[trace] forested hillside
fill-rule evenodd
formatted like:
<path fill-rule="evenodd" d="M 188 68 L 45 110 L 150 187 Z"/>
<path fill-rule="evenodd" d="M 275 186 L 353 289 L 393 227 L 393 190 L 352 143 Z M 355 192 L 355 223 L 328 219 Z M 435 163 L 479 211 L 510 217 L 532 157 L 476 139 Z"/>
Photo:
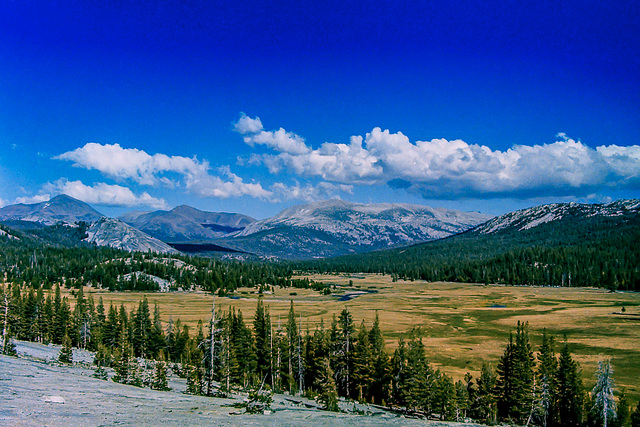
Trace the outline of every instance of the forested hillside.
<path fill-rule="evenodd" d="M 623 212 L 615 216 L 593 216 L 575 214 L 527 228 L 509 227 L 490 233 L 473 230 L 447 238 L 410 247 L 301 263 L 295 264 L 296 268 L 324 272 L 364 272 L 389 274 L 399 278 L 413 280 L 495 283 L 519 285 L 578 286 L 593 286 L 624 290 L 640 290 L 640 223 L 640 215 L 636 212 Z"/>
<path fill-rule="evenodd" d="M 160 290 L 159 282 L 167 282 L 170 289 L 192 289 L 196 288 L 223 293 L 233 291 L 239 287 L 294 286 L 307 285 L 291 279 L 293 272 L 290 266 L 276 263 L 247 263 L 178 255 L 169 256 L 148 252 L 131 253 L 107 247 L 99 247 L 79 241 L 83 234 L 83 226 L 77 227 L 56 226 L 18 231 L 4 226 L 5 233 L 0 235 L 0 277 L 9 282 L 30 284 L 34 289 L 40 288 L 49 289 L 57 282 L 71 288 L 79 288 L 82 284 L 112 290 Z"/>

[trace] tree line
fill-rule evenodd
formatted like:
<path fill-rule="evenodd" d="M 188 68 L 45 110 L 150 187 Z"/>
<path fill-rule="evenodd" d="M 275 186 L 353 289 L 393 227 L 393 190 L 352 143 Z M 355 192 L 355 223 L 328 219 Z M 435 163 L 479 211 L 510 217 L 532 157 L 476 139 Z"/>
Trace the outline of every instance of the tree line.
<path fill-rule="evenodd" d="M 558 286 L 575 287 L 593 286 L 616 290 L 627 290 L 640 291 L 640 246 L 636 244 L 640 239 L 640 215 L 628 216 L 617 218 L 592 219 L 559 225 L 553 224 L 544 224 L 529 230 L 507 231 L 494 234 L 482 234 L 470 232 L 435 241 L 404 248 L 380 251 L 334 258 L 301 262 L 292 265 L 297 269 L 322 273 L 374 273 L 390 275 L 395 279 L 484 283 L 496 283 L 514 285 Z"/>
<path fill-rule="evenodd" d="M 387 406 L 414 416 L 444 420 L 472 419 L 487 424 L 502 422 L 544 426 L 640 426 L 640 407 L 631 412 L 629 402 L 623 392 L 615 400 L 612 367 L 607 361 L 600 364 L 596 385 L 590 394 L 585 392 L 580 367 L 571 354 L 566 340 L 557 353 L 554 338 L 544 331 L 539 349 L 534 352 L 525 323 L 518 323 L 495 367 L 485 362 L 477 379 L 468 373 L 457 382 L 431 364 L 418 327 L 400 337 L 393 353 L 387 350 L 378 317 L 368 327 L 363 320 L 358 325 L 346 307 L 327 324 L 320 322 L 313 330 L 305 329 L 292 301 L 286 321 L 274 326 L 268 309 L 259 297 L 253 319 L 246 321 L 241 311 L 216 312 L 214 299 L 211 318 L 206 324 L 200 321 L 194 331 L 178 319 L 162 326 L 159 306 L 150 307 L 146 298 L 128 312 L 124 306 L 106 308 L 100 299 L 97 303 L 77 290 L 73 310 L 56 285 L 53 295 L 43 296 L 42 289 L 27 291 L 23 298 L 19 285 L 0 286 L 0 324 L 4 326 L 2 353 L 11 353 L 11 337 L 44 343 L 51 342 L 96 351 L 97 375 L 104 375 L 104 367 L 112 367 L 116 373 L 115 380 L 128 384 L 166 389 L 166 363 L 175 372 L 187 379 L 187 392 L 195 395 L 224 396 L 234 392 L 264 390 L 315 397 L 327 410 L 338 410 L 338 398 Z M 152 361 L 153 375 L 145 377 L 140 364 L 141 360 Z M 71 354 L 68 349 L 63 358 L 68 361 Z"/>

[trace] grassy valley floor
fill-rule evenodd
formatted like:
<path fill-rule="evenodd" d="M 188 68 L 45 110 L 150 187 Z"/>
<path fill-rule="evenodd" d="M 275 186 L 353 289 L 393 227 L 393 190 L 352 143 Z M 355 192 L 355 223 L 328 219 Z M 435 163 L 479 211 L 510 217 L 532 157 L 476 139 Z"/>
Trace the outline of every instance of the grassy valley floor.
<path fill-rule="evenodd" d="M 285 325 L 290 302 L 293 301 L 297 316 L 302 315 L 302 329 L 312 331 L 323 320 L 326 328 L 330 325 L 332 317 L 348 306 L 357 328 L 363 319 L 369 329 L 377 311 L 389 351 L 395 348 L 399 336 L 417 325 L 423 329 L 427 355 L 434 364 L 458 380 L 468 371 L 477 377 L 484 360 L 495 366 L 503 351 L 510 331 L 514 330 L 518 320 L 528 322 L 530 337 L 536 351 L 544 328 L 556 337 L 556 349 L 563 345 L 565 335 L 572 353 L 581 365 L 586 386 L 592 388 L 598 360 L 611 358 L 617 387 L 625 387 L 633 402 L 640 399 L 640 330 L 640 293 L 614 292 L 593 288 L 522 287 L 454 283 L 392 282 L 391 277 L 376 275 L 309 276 L 314 280 L 337 285 L 331 295 L 324 295 L 309 289 L 278 289 L 263 296 L 265 305 L 269 307 L 274 328 Z M 203 292 L 181 293 L 110 293 L 84 288 L 97 299 L 100 295 L 106 303 L 123 304 L 130 309 L 137 306 L 139 300 L 146 296 L 151 304 L 157 302 L 160 306 L 163 321 L 180 319 L 188 324 L 193 332 L 200 318 L 206 324 L 211 314 L 212 296 Z M 234 307 L 242 311 L 246 323 L 251 326 L 258 296 L 254 289 L 240 289 L 231 297 L 216 297 L 216 305 L 219 313 Z"/>

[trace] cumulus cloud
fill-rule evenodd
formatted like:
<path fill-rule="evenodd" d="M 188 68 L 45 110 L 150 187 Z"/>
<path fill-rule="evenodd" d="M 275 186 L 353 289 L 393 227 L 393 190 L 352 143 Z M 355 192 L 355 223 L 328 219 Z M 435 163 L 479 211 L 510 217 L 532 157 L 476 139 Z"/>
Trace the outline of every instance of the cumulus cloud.
<path fill-rule="evenodd" d="M 335 184 L 327 182 L 321 182 L 316 185 L 309 184 L 305 185 L 296 184 L 292 186 L 279 182 L 274 184 L 271 188 L 273 195 L 271 201 L 278 202 L 288 200 L 300 200 L 306 202 L 313 202 L 330 198 L 337 198 L 339 193 L 353 194 L 353 186 L 344 184 Z"/>
<path fill-rule="evenodd" d="M 247 183 L 239 176 L 231 172 L 229 168 L 225 166 L 220 168 L 220 174 L 228 179 L 224 180 L 219 176 L 213 176 L 211 175 L 201 176 L 187 185 L 190 190 L 199 195 L 205 197 L 216 197 L 221 198 L 238 197 L 247 195 L 252 197 L 261 198 L 268 198 L 273 194 L 265 189 L 258 183 Z"/>
<path fill-rule="evenodd" d="M 25 196 L 17 197 L 14 201 L 15 204 L 32 204 L 44 202 L 48 201 L 51 197 L 50 194 L 37 194 L 39 195 L 29 196 Z"/>
<path fill-rule="evenodd" d="M 259 117 L 253 119 L 249 117 L 245 114 L 241 112 L 241 116 L 238 121 L 234 123 L 234 130 L 239 133 L 243 135 L 259 133 L 263 130 L 263 126 L 261 121 Z"/>
<path fill-rule="evenodd" d="M 199 196 L 223 198 L 247 196 L 262 198 L 268 198 L 273 194 L 263 188 L 260 183 L 246 182 L 239 176 L 231 172 L 228 166 L 220 167 L 217 175 L 211 175 L 209 162 L 181 156 L 170 156 L 160 153 L 151 155 L 142 150 L 131 148 L 123 148 L 118 144 L 107 144 L 87 143 L 84 147 L 58 155 L 54 159 L 72 161 L 75 167 L 97 170 L 106 176 L 116 179 L 124 180 L 128 179 L 138 184 L 155 186 L 160 185 L 169 189 L 183 188 Z M 238 129 L 249 132 L 262 127 L 259 120 L 246 117 L 245 121 L 240 120 L 237 125 Z M 165 203 L 160 199 L 155 199 L 144 192 L 138 199 L 144 197 L 148 206 Z M 118 200 L 133 200 L 133 193 L 127 195 L 120 191 Z M 182 178 L 177 180 L 164 174 L 177 174 Z M 129 189 L 120 186 L 111 186 L 113 193 L 116 188 Z M 108 196 L 103 191 L 103 198 Z"/>
<path fill-rule="evenodd" d="M 244 142 L 252 147 L 256 145 L 263 145 L 278 152 L 287 153 L 294 155 L 299 155 L 308 153 L 312 150 L 306 144 L 303 138 L 291 132 L 287 132 L 282 128 L 276 131 L 264 131 L 259 116 L 254 119 L 242 114 L 241 118 L 234 124 L 234 129 L 244 137 Z"/>
<path fill-rule="evenodd" d="M 44 191 L 54 194 L 63 193 L 87 203 L 107 206 L 130 207 L 134 207 L 145 206 L 156 209 L 167 209 L 167 203 L 162 199 L 153 197 L 146 192 L 137 195 L 129 188 L 118 185 L 111 185 L 104 183 L 98 183 L 91 186 L 86 185 L 79 181 L 69 181 L 65 179 L 60 179 L 54 182 L 46 184 L 43 188 Z M 49 199 L 49 194 L 46 194 L 47 200 Z"/>
<path fill-rule="evenodd" d="M 74 166 L 92 170 L 96 170 L 110 177 L 117 179 L 131 179 L 142 185 L 156 185 L 162 181 L 158 176 L 163 173 L 172 172 L 188 177 L 205 173 L 209 166 L 207 162 L 201 162 L 196 159 L 179 156 L 170 156 L 163 154 L 157 154 L 151 155 L 142 150 L 131 148 L 124 148 L 117 144 L 102 144 L 90 142 L 81 147 L 54 157 L 54 159 L 72 161 Z"/>
<path fill-rule="evenodd" d="M 418 193 L 430 198 L 446 198 L 469 197 L 481 198 L 504 197 L 527 198 L 545 195 L 585 195 L 603 188 L 638 188 L 640 184 L 640 146 L 601 146 L 594 149 L 559 132 L 554 143 L 539 145 L 515 145 L 505 151 L 494 150 L 485 145 L 471 144 L 461 140 L 436 139 L 413 142 L 401 132 L 394 133 L 376 127 L 364 137 L 353 136 L 348 144 L 324 143 L 316 150 L 304 144 L 305 150 L 283 150 L 274 145 L 270 146 L 276 153 L 252 154 L 247 164 L 265 166 L 274 174 L 284 172 L 302 177 L 319 177 L 329 182 L 351 185 L 375 185 L 384 184 Z M 294 135 L 281 129 L 272 134 Z M 247 128 L 249 120 L 260 120 L 247 118 L 240 127 Z M 260 133 L 265 133 L 259 122 Z"/>

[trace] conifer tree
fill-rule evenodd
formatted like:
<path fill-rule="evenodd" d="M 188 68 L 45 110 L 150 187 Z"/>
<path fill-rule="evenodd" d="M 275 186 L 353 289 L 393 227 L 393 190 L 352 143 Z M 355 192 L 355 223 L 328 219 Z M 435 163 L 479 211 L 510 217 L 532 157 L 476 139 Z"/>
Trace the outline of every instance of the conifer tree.
<path fill-rule="evenodd" d="M 616 408 L 613 391 L 614 387 L 613 374 L 613 369 L 609 360 L 598 361 L 598 369 L 596 373 L 596 383 L 592 391 L 593 407 L 593 411 L 604 427 L 608 427 L 616 415 Z"/>
<path fill-rule="evenodd" d="M 10 339 L 9 332 L 9 300 L 3 284 L 0 288 L 0 319 L 2 322 L 2 335 L 0 338 L 0 354 L 6 354 L 6 348 Z"/>
<path fill-rule="evenodd" d="M 335 364 L 335 373 L 338 390 L 339 395 L 349 398 L 351 389 L 351 376 L 353 368 L 352 352 L 353 350 L 353 337 L 355 330 L 351 313 L 349 312 L 348 308 L 344 308 L 340 314 L 338 319 L 337 332 L 338 333 L 336 345 Z"/>
<path fill-rule="evenodd" d="M 272 365 L 271 356 L 271 324 L 268 310 L 265 309 L 261 296 L 258 300 L 253 322 L 255 339 L 256 355 L 256 364 L 258 377 L 263 379 L 266 375 L 266 383 L 272 384 L 271 374 L 272 375 L 271 369 Z"/>
<path fill-rule="evenodd" d="M 111 303 L 106 320 L 104 324 L 103 333 L 103 341 L 106 347 L 113 349 L 115 349 L 118 345 L 119 330 L 118 325 L 118 315 L 117 308 L 112 305 Z"/>
<path fill-rule="evenodd" d="M 63 339 L 62 347 L 59 354 L 58 360 L 62 363 L 69 364 L 73 363 L 73 354 L 71 340 L 67 334 Z"/>
<path fill-rule="evenodd" d="M 569 351 L 566 341 L 559 358 L 557 371 L 556 386 L 557 423 L 562 426 L 578 426 L 582 425 L 583 419 L 584 394 L 582 381 L 580 375 L 580 369 L 578 363 L 573 360 Z"/>
<path fill-rule="evenodd" d="M 172 389 L 168 387 L 167 372 L 167 368 L 162 351 L 159 356 L 159 360 L 155 362 L 153 377 L 150 386 L 153 390 L 168 391 Z"/>
<path fill-rule="evenodd" d="M 378 314 L 377 311 L 373 325 L 369 333 L 369 339 L 371 346 L 371 356 L 373 360 L 371 391 L 371 397 L 373 402 L 379 404 L 384 404 L 390 400 L 390 383 L 391 381 L 389 357 L 386 351 L 384 339 L 380 327 Z"/>
<path fill-rule="evenodd" d="M 352 378 L 354 386 L 352 395 L 360 401 L 369 401 L 371 393 L 369 389 L 373 376 L 373 362 L 371 354 L 371 349 L 368 332 L 363 321 L 362 321 L 353 349 L 353 373 Z"/>
<path fill-rule="evenodd" d="M 153 323 L 149 333 L 148 345 L 149 353 L 155 358 L 159 357 L 161 351 L 164 357 L 164 350 L 166 347 L 166 343 L 164 334 L 160 318 L 160 311 L 157 302 L 154 305 Z"/>
<path fill-rule="evenodd" d="M 534 359 L 525 324 L 518 322 L 515 338 L 510 333 L 509 342 L 497 367 L 498 376 L 496 386 L 498 415 L 501 419 L 514 421 L 521 424 L 526 422 L 533 409 Z"/>
<path fill-rule="evenodd" d="M 334 378 L 334 374 L 331 368 L 329 358 L 325 358 L 323 364 L 324 368 L 321 372 L 321 374 L 316 384 L 316 388 L 319 390 L 318 401 L 323 405 L 323 409 L 336 412 L 339 411 L 338 402 L 338 396 L 336 384 Z"/>
<path fill-rule="evenodd" d="M 472 405 L 472 416 L 476 419 L 485 423 L 492 424 L 496 422 L 496 400 L 494 394 L 496 379 L 489 364 L 483 363 L 480 376 L 477 381 L 477 387 L 476 398 Z"/>
<path fill-rule="evenodd" d="M 536 416 L 542 426 L 545 427 L 553 422 L 554 415 L 556 412 L 556 388 L 557 362 L 556 356 L 554 350 L 554 341 L 553 337 L 548 335 L 545 327 L 543 331 L 542 343 L 537 357 L 539 362 L 536 374 L 538 387 L 537 406 Z"/>
<path fill-rule="evenodd" d="M 459 421 L 464 420 L 467 416 L 467 412 L 470 407 L 470 400 L 469 391 L 465 382 L 461 381 L 457 381 L 455 384 L 455 421 Z"/>
<path fill-rule="evenodd" d="M 151 353 L 149 344 L 152 327 L 148 302 L 146 298 L 139 302 L 138 308 L 135 314 L 132 318 L 133 325 L 132 342 L 134 353 L 137 357 L 147 358 Z"/>

